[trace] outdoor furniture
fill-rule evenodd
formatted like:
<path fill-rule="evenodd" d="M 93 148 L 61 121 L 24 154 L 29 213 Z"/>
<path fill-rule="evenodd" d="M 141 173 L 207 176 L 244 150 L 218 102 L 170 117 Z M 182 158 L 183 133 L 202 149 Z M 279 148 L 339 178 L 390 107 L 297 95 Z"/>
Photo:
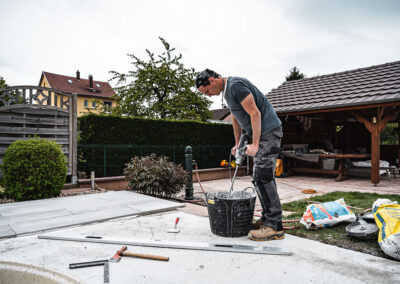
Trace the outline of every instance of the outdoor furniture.
<path fill-rule="evenodd" d="M 284 157 L 289 159 L 289 172 L 315 173 L 330 174 L 337 175 L 335 179 L 337 182 L 345 180 L 347 178 L 345 164 L 345 159 L 364 159 L 372 157 L 370 154 L 312 154 L 304 154 L 301 156 L 296 156 L 295 154 L 288 152 L 283 152 Z M 337 159 L 339 163 L 337 171 L 334 169 L 330 170 L 324 169 L 320 167 L 319 168 L 311 167 L 299 167 L 291 166 L 290 159 L 298 159 L 312 162 L 320 164 L 321 158 L 333 158 Z"/>

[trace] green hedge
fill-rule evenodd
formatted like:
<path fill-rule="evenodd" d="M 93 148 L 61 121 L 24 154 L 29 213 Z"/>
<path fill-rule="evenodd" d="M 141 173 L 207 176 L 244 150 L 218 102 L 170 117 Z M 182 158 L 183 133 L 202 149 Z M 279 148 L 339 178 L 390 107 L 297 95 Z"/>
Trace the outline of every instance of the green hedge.
<path fill-rule="evenodd" d="M 60 146 L 53 141 L 37 138 L 27 140 L 18 140 L 12 143 L 6 150 L 2 165 L 3 175 L 3 184 L 5 187 L 4 195 L 17 201 L 24 200 L 31 200 L 55 197 L 59 195 L 66 180 L 67 172 L 67 164 L 61 150 Z"/>
<path fill-rule="evenodd" d="M 185 146 L 190 145 L 193 149 L 193 156 L 200 168 L 208 168 L 219 167 L 220 161 L 224 159 L 229 159 L 230 150 L 234 143 L 232 126 L 228 124 L 207 123 L 191 121 L 180 121 L 114 117 L 89 114 L 79 118 L 79 130 L 80 136 L 78 150 L 80 161 L 78 165 L 79 170 L 87 172 L 95 171 L 97 177 L 121 175 L 126 163 L 134 156 L 142 157 L 154 153 L 160 156 L 168 156 L 174 163 L 183 165 Z"/>
<path fill-rule="evenodd" d="M 234 145 L 234 140 L 232 126 L 227 124 L 208 123 L 193 121 L 183 121 L 161 120 L 138 118 L 126 118 L 89 114 L 79 118 L 79 124 L 80 138 L 79 143 L 84 144 L 134 144 L 138 145 L 142 144 L 153 145 Z"/>

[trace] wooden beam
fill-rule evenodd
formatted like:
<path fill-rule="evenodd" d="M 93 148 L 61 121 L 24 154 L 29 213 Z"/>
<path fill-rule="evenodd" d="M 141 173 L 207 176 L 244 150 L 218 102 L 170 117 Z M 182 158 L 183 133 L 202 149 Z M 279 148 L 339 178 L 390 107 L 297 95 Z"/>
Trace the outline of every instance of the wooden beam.
<path fill-rule="evenodd" d="M 372 133 L 372 123 L 362 115 L 359 112 L 355 111 L 350 111 L 349 113 L 353 116 L 354 116 L 357 121 L 364 124 L 364 125 L 369 132 Z"/>

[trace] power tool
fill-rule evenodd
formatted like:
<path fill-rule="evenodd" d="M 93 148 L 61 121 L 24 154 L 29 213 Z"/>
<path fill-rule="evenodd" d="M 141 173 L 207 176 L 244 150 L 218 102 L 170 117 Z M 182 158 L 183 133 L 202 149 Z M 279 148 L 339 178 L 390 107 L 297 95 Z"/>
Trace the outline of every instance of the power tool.
<path fill-rule="evenodd" d="M 249 137 L 246 133 L 242 133 L 239 140 L 239 143 L 236 150 L 235 155 L 236 163 L 236 167 L 234 175 L 232 179 L 231 185 L 228 196 L 231 196 L 231 193 L 233 189 L 233 186 L 236 176 L 239 166 L 242 165 L 245 160 L 245 158 L 247 155 L 245 153 L 247 149 L 247 147 L 246 147 L 248 143 Z"/>
<path fill-rule="evenodd" d="M 237 148 L 235 153 L 236 165 L 238 166 L 242 165 L 245 159 L 246 155 L 245 153 L 247 149 L 247 145 L 249 140 L 249 136 L 246 133 L 242 133 L 239 140 L 239 144 Z"/>

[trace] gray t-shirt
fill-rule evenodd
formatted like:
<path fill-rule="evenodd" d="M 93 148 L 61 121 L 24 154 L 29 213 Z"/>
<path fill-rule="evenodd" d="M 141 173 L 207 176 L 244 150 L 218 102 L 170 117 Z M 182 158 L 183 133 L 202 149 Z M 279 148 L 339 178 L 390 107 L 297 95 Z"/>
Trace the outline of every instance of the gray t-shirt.
<path fill-rule="evenodd" d="M 229 107 L 231 112 L 235 117 L 242 128 L 252 137 L 252 129 L 250 116 L 249 116 L 240 103 L 251 93 L 253 95 L 255 103 L 261 114 L 261 135 L 265 134 L 278 127 L 282 124 L 273 107 L 266 97 L 247 79 L 239 77 L 229 77 L 226 84 L 227 84 L 224 97 Z"/>

